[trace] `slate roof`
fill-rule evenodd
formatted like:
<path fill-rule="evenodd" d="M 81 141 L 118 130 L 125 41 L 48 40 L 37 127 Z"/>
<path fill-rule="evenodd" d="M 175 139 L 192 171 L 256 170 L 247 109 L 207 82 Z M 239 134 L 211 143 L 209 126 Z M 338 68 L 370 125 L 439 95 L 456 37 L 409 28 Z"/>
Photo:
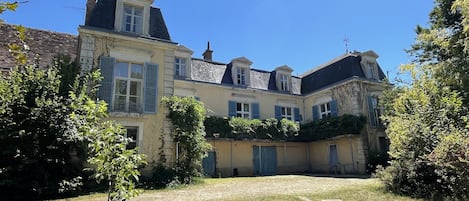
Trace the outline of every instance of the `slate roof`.
<path fill-rule="evenodd" d="M 52 64 L 53 57 L 59 54 L 59 53 L 71 56 L 71 60 L 76 58 L 78 40 L 76 35 L 74 35 L 49 31 L 30 28 L 26 28 L 26 43 L 29 47 L 28 58 L 33 59 L 37 55 L 39 67 L 45 67 Z M 7 70 L 15 66 L 15 62 L 8 49 L 8 44 L 15 43 L 20 44 L 20 42 L 16 35 L 17 31 L 15 25 L 5 24 L 0 24 L 0 70 Z"/>
<path fill-rule="evenodd" d="M 216 62 L 206 61 L 202 59 L 194 58 L 193 57 L 191 65 L 191 75 L 190 80 L 214 84 L 227 85 L 233 86 L 233 81 L 231 75 L 231 71 L 232 65 Z M 275 82 L 275 71 L 267 71 L 251 68 L 250 73 L 250 88 L 276 92 L 280 93 L 284 93 L 286 92 L 278 91 Z M 300 95 L 301 79 L 298 77 L 292 76 L 292 94 Z"/>
<path fill-rule="evenodd" d="M 91 11 L 89 19 L 85 22 L 85 26 L 87 26 L 105 29 L 112 31 L 114 31 L 114 27 L 116 4 L 116 0 L 100 0 L 96 2 L 96 5 L 92 11 Z M 162 39 L 167 41 L 171 41 L 171 39 L 168 30 L 161 12 L 159 8 L 151 7 L 150 12 L 150 19 L 149 34 L 150 36 L 158 39 Z"/>
<path fill-rule="evenodd" d="M 360 54 L 356 53 L 348 53 L 337 58 L 325 64 L 311 70 L 312 71 L 307 72 L 301 76 L 302 80 L 301 87 L 301 94 L 308 94 L 321 89 L 354 77 L 358 78 L 367 79 L 362 69 L 360 64 L 361 58 Z M 382 80 L 386 77 L 378 64 L 378 70 L 379 80 Z"/>
<path fill-rule="evenodd" d="M 360 53 L 356 52 L 340 56 L 316 68 L 314 68 L 300 76 L 301 77 L 292 76 L 292 94 L 299 95 L 305 95 L 322 89 L 344 81 L 350 79 L 355 78 L 366 79 L 372 81 L 378 81 L 366 78 L 360 63 L 361 59 Z M 231 63 L 227 64 L 217 62 L 202 60 L 204 59 L 193 58 L 191 65 L 191 80 L 201 82 L 224 85 L 229 85 L 234 86 L 231 74 Z M 275 80 L 276 76 L 276 71 L 267 71 L 251 68 L 250 73 L 250 88 L 282 93 L 285 93 L 277 89 Z M 378 70 L 379 80 L 382 80 L 386 77 L 378 64 Z"/>

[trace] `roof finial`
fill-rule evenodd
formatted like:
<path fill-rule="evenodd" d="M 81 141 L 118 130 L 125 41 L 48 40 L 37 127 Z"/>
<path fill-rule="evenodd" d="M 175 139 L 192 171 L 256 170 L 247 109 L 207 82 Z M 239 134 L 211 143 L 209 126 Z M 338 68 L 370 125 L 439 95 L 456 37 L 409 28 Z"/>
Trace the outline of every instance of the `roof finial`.
<path fill-rule="evenodd" d="M 349 37 L 348 39 L 346 35 L 345 34 L 344 41 L 343 39 L 345 46 L 345 52 L 346 54 L 350 51 L 348 49 L 349 41 Z"/>
<path fill-rule="evenodd" d="M 210 50 L 210 42 L 208 40 L 207 45 L 207 50 Z"/>

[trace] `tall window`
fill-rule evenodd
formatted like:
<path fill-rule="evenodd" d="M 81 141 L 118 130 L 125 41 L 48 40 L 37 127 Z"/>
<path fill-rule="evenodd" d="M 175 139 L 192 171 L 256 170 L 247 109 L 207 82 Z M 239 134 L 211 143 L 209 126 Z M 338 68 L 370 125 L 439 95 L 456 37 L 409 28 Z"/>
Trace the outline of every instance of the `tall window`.
<path fill-rule="evenodd" d="M 237 71 L 237 84 L 240 85 L 246 85 L 246 69 L 242 68 L 239 68 L 238 66 Z"/>
<path fill-rule="evenodd" d="M 320 106 L 320 117 L 323 118 L 328 117 L 326 116 L 331 116 L 331 111 L 330 102 L 322 104 Z"/>
<path fill-rule="evenodd" d="M 381 110 L 379 106 L 379 99 L 377 97 L 373 97 L 371 98 L 371 102 L 372 110 L 373 110 L 371 115 L 373 115 L 373 118 L 370 119 L 373 121 L 375 121 L 374 124 L 379 127 L 383 127 L 384 126 L 383 123 L 380 118 L 381 114 Z"/>
<path fill-rule="evenodd" d="M 175 76 L 180 77 L 185 77 L 186 63 L 186 59 L 184 58 L 176 57 L 175 60 Z"/>
<path fill-rule="evenodd" d="M 281 114 L 282 118 L 289 119 L 287 120 L 292 120 L 293 118 L 292 108 L 290 107 L 281 107 Z"/>
<path fill-rule="evenodd" d="M 366 77 L 368 78 L 375 79 L 375 66 L 374 68 L 375 64 L 372 62 L 366 62 Z"/>
<path fill-rule="evenodd" d="M 124 62 L 117 62 L 115 68 L 115 78 L 114 104 L 114 108 L 116 111 L 135 112 L 141 112 L 141 106 L 143 86 L 142 87 L 143 79 L 143 65 L 139 64 Z"/>
<path fill-rule="evenodd" d="M 280 87 L 282 91 L 289 91 L 288 76 L 284 74 L 280 74 Z"/>
<path fill-rule="evenodd" d="M 126 131 L 126 137 L 129 138 L 130 138 L 130 143 L 129 141 L 126 147 L 128 149 L 132 149 L 136 147 L 137 147 L 138 143 L 138 127 L 132 127 L 128 126 L 130 127 L 125 127 Z"/>
<path fill-rule="evenodd" d="M 133 6 L 125 4 L 124 3 L 123 25 L 122 27 L 123 31 L 137 33 L 141 34 L 142 33 L 143 21 L 143 8 Z"/>
<path fill-rule="evenodd" d="M 238 103 L 240 102 L 236 103 L 236 117 L 240 117 L 249 119 L 250 117 L 250 105 L 247 103 Z"/>

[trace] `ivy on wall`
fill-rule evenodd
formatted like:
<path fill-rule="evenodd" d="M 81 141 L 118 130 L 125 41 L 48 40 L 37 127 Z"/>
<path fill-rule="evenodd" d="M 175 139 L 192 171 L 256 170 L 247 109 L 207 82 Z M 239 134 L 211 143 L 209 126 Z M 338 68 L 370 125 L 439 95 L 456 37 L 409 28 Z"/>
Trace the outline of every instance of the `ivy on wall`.
<path fill-rule="evenodd" d="M 327 117 L 320 120 L 299 125 L 295 122 L 287 119 L 281 119 L 280 121 L 274 118 L 263 120 L 254 119 L 252 120 L 241 118 L 211 117 L 207 117 L 204 122 L 206 134 L 208 138 L 218 137 L 222 138 L 245 139 L 265 139 L 276 140 L 299 141 L 313 141 L 325 139 L 346 134 L 360 134 L 361 131 L 366 122 L 366 117 L 345 114 L 337 117 Z"/>
<path fill-rule="evenodd" d="M 202 160 L 205 156 L 205 155 L 211 148 L 210 144 L 207 143 L 205 139 L 205 131 L 203 122 L 205 118 L 205 109 L 202 103 L 191 97 L 182 97 L 172 96 L 170 97 L 164 97 L 163 101 L 167 106 L 169 110 L 168 118 L 170 119 L 173 125 L 172 136 L 178 144 L 178 157 L 175 168 L 177 180 L 182 183 L 192 183 L 195 177 L 202 176 Z"/>

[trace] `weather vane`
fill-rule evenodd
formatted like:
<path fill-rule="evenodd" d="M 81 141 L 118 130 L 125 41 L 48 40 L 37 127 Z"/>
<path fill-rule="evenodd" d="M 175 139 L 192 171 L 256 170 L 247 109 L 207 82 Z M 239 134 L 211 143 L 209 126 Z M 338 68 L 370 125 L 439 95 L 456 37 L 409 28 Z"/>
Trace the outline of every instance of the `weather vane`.
<path fill-rule="evenodd" d="M 349 38 L 346 37 L 348 36 L 345 36 L 343 42 L 344 40 L 345 48 L 345 52 L 348 53 L 349 52 L 348 49 L 349 42 Z"/>

